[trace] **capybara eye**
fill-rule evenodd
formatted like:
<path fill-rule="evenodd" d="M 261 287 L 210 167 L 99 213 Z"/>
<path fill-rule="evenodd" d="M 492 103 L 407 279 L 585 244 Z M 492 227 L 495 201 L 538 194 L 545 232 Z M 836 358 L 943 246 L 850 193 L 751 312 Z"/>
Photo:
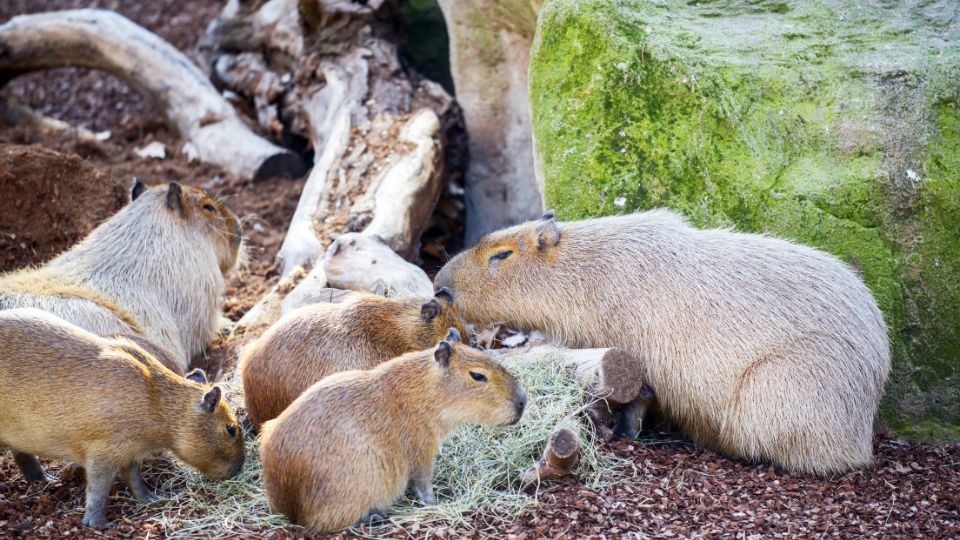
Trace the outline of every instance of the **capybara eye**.
<path fill-rule="evenodd" d="M 236 435 L 236 428 L 234 425 L 228 424 L 226 427 L 228 433 L 231 437 L 235 437 Z"/>
<path fill-rule="evenodd" d="M 472 379 L 478 382 L 487 382 L 487 377 L 483 374 L 471 371 L 469 373 Z"/>
<path fill-rule="evenodd" d="M 202 208 L 206 211 L 211 213 L 215 212 L 216 209 L 212 204 L 208 203 L 204 204 Z"/>
<path fill-rule="evenodd" d="M 503 260 L 512 255 L 513 251 L 511 250 L 506 250 L 497 253 L 490 257 L 491 262 Z"/>

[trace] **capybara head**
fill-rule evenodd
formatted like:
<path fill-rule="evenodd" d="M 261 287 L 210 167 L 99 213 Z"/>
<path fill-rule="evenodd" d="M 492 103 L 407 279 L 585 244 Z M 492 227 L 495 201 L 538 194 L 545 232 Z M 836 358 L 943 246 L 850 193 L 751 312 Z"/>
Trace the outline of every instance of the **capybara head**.
<path fill-rule="evenodd" d="M 510 425 L 519 422 L 527 403 L 527 395 L 513 376 L 497 362 L 482 352 L 462 344 L 460 334 L 455 328 L 450 328 L 447 337 L 437 345 L 434 351 L 434 357 L 441 372 L 440 391 L 450 400 L 443 413 L 447 422 L 452 425 L 474 422 L 492 425 Z"/>
<path fill-rule="evenodd" d="M 177 434 L 174 441 L 173 450 L 181 459 L 195 468 L 205 475 L 215 479 L 224 479 L 232 477 L 241 469 L 245 457 L 242 431 L 235 415 L 231 408 L 223 398 L 220 387 L 208 384 L 202 370 L 196 369 L 186 376 L 191 387 L 188 399 L 182 405 L 176 430 Z"/>
<path fill-rule="evenodd" d="M 243 258 L 242 228 L 235 214 L 220 201 L 216 199 L 204 189 L 182 186 L 174 181 L 166 186 L 148 187 L 137 178 L 131 190 L 131 205 L 150 205 L 166 214 L 183 228 L 203 238 L 213 245 L 221 272 L 225 274 L 237 265 Z"/>
<path fill-rule="evenodd" d="M 562 242 L 561 231 L 554 214 L 551 210 L 537 220 L 492 233 L 482 238 L 471 248 L 459 254 L 445 264 L 435 278 L 435 287 L 449 289 L 455 297 L 462 316 L 471 322 L 486 323 L 517 320 L 517 313 L 523 311 L 524 319 L 541 310 L 542 306 L 523 306 L 524 300 L 541 298 L 546 294 L 553 296 L 562 295 L 563 291 L 544 291 L 544 276 L 556 276 L 557 261 Z"/>
<path fill-rule="evenodd" d="M 421 350 L 429 347 L 441 340 L 447 335 L 448 329 L 453 328 L 462 335 L 465 333 L 464 324 L 455 303 L 452 293 L 447 289 L 439 289 L 433 298 L 419 300 L 419 311 L 416 317 L 415 331 L 414 335 L 417 341 L 416 345 L 412 348 Z"/>

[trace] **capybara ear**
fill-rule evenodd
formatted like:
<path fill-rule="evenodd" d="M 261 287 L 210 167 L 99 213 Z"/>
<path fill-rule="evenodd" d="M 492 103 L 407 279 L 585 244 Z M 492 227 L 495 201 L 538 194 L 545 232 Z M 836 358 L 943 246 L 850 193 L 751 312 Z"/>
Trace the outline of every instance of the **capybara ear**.
<path fill-rule="evenodd" d="M 443 300 L 449 303 L 453 303 L 454 300 L 452 292 L 448 287 L 443 287 L 435 292 L 435 298 Z"/>
<path fill-rule="evenodd" d="M 429 323 L 441 314 L 442 310 L 440 305 L 436 299 L 432 299 L 422 305 L 420 314 L 423 320 Z"/>
<path fill-rule="evenodd" d="M 455 327 L 450 327 L 448 333 L 444 339 L 444 341 L 451 343 L 462 342 L 461 336 L 459 332 Z"/>
<path fill-rule="evenodd" d="M 438 344 L 434 354 L 436 360 L 442 368 L 448 368 L 450 360 L 453 351 L 452 346 L 448 341 L 440 341 Z"/>
<path fill-rule="evenodd" d="M 222 396 L 221 391 L 219 386 L 214 386 L 204 394 L 201 400 L 200 406 L 203 411 L 207 413 L 213 413 L 215 410 Z"/>
<path fill-rule="evenodd" d="M 182 215 L 185 213 L 185 208 L 183 198 L 183 193 L 181 185 L 176 182 L 171 182 L 169 185 L 166 200 L 167 207 L 171 210 L 175 210 Z"/>
<path fill-rule="evenodd" d="M 185 378 L 192 381 L 196 382 L 200 384 L 205 384 L 208 382 L 205 374 L 203 370 L 199 368 L 196 368 L 186 375 Z"/>
<path fill-rule="evenodd" d="M 545 211 L 539 219 L 541 221 L 549 221 L 547 220 L 555 219 L 556 215 L 555 214 L 555 210 L 551 209 L 546 211 Z"/>
<path fill-rule="evenodd" d="M 555 218 L 552 216 L 547 219 L 543 220 L 536 225 L 536 233 L 537 243 L 539 251 L 543 251 L 549 247 L 553 247 L 559 242 L 560 236 L 560 230 Z"/>
<path fill-rule="evenodd" d="M 134 177 L 133 182 L 131 189 L 131 201 L 134 201 L 147 190 L 147 186 L 143 182 L 143 181 L 136 177 Z"/>

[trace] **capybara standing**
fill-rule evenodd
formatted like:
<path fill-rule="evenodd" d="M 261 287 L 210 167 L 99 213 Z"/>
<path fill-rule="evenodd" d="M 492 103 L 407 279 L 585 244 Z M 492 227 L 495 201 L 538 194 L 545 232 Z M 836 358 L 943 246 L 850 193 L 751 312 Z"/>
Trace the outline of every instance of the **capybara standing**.
<path fill-rule="evenodd" d="M 370 369 L 381 363 L 406 353 L 425 349 L 441 341 L 451 326 L 463 333 L 463 325 L 449 291 L 438 291 L 434 298 L 414 298 L 392 299 L 370 294 L 353 293 L 340 304 L 318 303 L 299 308 L 276 323 L 243 352 L 240 364 L 247 412 L 252 423 L 257 427 L 278 415 L 312 384 L 333 373 L 356 369 Z"/>
<path fill-rule="evenodd" d="M 150 188 L 138 181 L 133 185 L 130 204 L 98 227 L 84 240 L 45 265 L 0 276 L 0 309 L 34 307 L 51 313 L 97 335 L 138 334 L 165 351 L 178 362 L 180 373 L 185 372 L 192 357 L 207 347 L 220 327 L 222 318 L 220 307 L 225 290 L 224 274 L 234 267 L 241 255 L 241 233 L 236 215 L 202 189 L 184 187 L 176 183 Z"/>
<path fill-rule="evenodd" d="M 31 308 L 0 310 L 0 446 L 9 446 L 22 473 L 29 481 L 45 478 L 35 456 L 74 462 L 84 467 L 87 481 L 84 526 L 104 527 L 106 503 L 115 477 L 120 472 L 136 498 L 149 502 L 155 498 L 140 475 L 141 460 L 167 449 L 204 474 L 219 479 L 231 477 L 243 466 L 244 454 L 242 434 L 232 409 L 221 397 L 221 388 L 207 384 L 201 370 L 195 371 L 185 378 L 172 372 L 128 338 L 101 338 L 46 312 Z"/>
<path fill-rule="evenodd" d="M 697 230 L 671 211 L 658 210 L 630 215 L 558 224 L 552 215 L 491 234 L 448 262 L 437 276 L 436 286 L 451 288 L 463 318 L 474 323 L 501 321 L 522 327 L 541 329 L 574 347 L 618 346 L 645 358 L 648 382 L 656 390 L 660 409 L 695 440 L 733 456 L 769 461 L 792 470 L 820 473 L 849 470 L 872 462 L 872 425 L 890 368 L 890 354 L 885 322 L 870 292 L 850 268 L 831 255 L 777 238 L 719 230 Z"/>
<path fill-rule="evenodd" d="M 314 384 L 277 418 L 265 423 L 260 439 L 264 481 L 271 510 L 283 513 L 294 522 L 320 531 L 334 531 L 354 524 L 359 520 L 385 514 L 410 483 L 423 503 L 433 504 L 433 463 L 442 440 L 459 425 L 476 422 L 492 425 L 513 424 L 521 418 L 527 397 L 512 375 L 484 354 L 459 343 L 459 333 L 451 328 L 448 337 L 434 348 L 406 354 L 367 371 L 358 370 L 336 373 Z"/>

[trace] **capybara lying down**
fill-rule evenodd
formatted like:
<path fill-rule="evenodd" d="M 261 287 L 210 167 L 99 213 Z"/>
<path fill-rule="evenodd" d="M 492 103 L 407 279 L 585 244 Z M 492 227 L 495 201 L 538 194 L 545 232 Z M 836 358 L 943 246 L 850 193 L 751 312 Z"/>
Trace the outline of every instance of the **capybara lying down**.
<path fill-rule="evenodd" d="M 197 370 L 184 378 L 165 367 L 143 348 L 125 337 L 101 338 L 55 316 L 31 307 L 0 311 L 0 446 L 9 446 L 22 473 L 31 482 L 46 478 L 35 456 L 70 461 L 83 466 L 87 480 L 84 526 L 105 527 L 105 508 L 115 476 L 120 472 L 135 496 L 146 503 L 155 499 L 139 473 L 142 459 L 168 449 L 207 476 L 223 480 L 237 473 L 244 462 L 243 438 L 233 411 L 221 397 L 221 388 L 207 384 L 202 371 Z"/>
<path fill-rule="evenodd" d="M 441 441 L 459 425 L 475 422 L 499 426 L 519 422 L 528 398 L 511 374 L 483 353 L 459 343 L 459 333 L 451 327 L 449 336 L 432 349 L 405 354 L 368 371 L 354 370 L 331 375 L 314 384 L 275 419 L 265 423 L 260 437 L 264 480 L 271 509 L 306 527 L 328 532 L 350 526 L 361 520 L 384 514 L 411 483 L 424 504 L 433 504 L 433 463 Z"/>
<path fill-rule="evenodd" d="M 490 234 L 445 264 L 434 285 L 451 289 L 463 318 L 474 323 L 504 322 L 520 327 L 542 329 L 571 347 L 621 347 L 646 359 L 647 381 L 656 390 L 660 409 L 694 440 L 732 456 L 775 463 L 787 469 L 824 474 L 868 465 L 872 458 L 872 425 L 890 368 L 890 356 L 886 325 L 871 293 L 849 267 L 831 255 L 781 239 L 726 230 L 697 230 L 671 211 L 658 210 L 634 214 L 558 224 L 551 212 L 540 219 Z"/>

